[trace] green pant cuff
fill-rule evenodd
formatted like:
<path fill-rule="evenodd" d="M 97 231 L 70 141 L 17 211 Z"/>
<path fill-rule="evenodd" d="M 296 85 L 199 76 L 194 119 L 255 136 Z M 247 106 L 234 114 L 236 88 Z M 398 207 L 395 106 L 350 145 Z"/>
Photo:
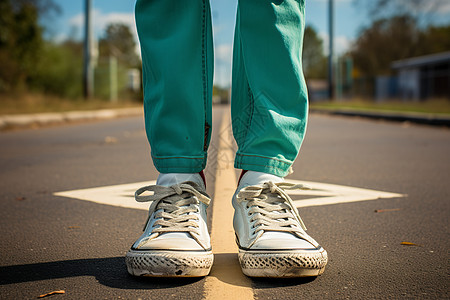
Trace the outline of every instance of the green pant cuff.
<path fill-rule="evenodd" d="M 288 175 L 293 162 L 285 159 L 274 158 L 248 154 L 237 153 L 235 160 L 235 168 L 240 169 L 252 171 L 263 172 L 275 175 L 280 177 L 284 177 Z"/>
<path fill-rule="evenodd" d="M 155 167 L 161 173 L 196 173 L 201 171 L 205 168 L 207 159 L 206 154 L 202 157 L 162 157 L 158 156 L 158 157 L 152 155 L 152 159 Z"/>

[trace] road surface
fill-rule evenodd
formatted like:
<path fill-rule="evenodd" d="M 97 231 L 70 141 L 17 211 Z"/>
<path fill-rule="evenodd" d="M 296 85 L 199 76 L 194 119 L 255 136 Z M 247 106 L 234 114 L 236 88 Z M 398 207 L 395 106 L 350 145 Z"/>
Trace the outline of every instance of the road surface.
<path fill-rule="evenodd" d="M 54 195 L 59 192 L 153 181 L 158 174 L 150 162 L 150 151 L 145 135 L 142 117 L 121 118 L 113 120 L 0 133 L 0 221 L 2 241 L 0 245 L 0 299 L 35 299 L 39 295 L 63 289 L 66 294 L 50 296 L 54 299 L 193 299 L 214 298 L 221 289 L 228 298 L 242 292 L 240 299 L 412 299 L 441 299 L 449 297 L 449 266 L 450 130 L 444 128 L 374 121 L 352 118 L 311 115 L 306 138 L 290 179 L 318 184 L 333 184 L 330 189 L 342 187 L 347 190 L 335 204 L 301 207 L 302 199 L 296 201 L 310 233 L 329 252 L 329 263 L 324 274 L 316 279 L 299 279 L 279 280 L 249 279 L 240 274 L 232 242 L 227 241 L 231 228 L 216 221 L 223 212 L 214 209 L 215 202 L 209 210 L 209 223 L 213 228 L 213 245 L 217 245 L 216 260 L 211 277 L 196 279 L 172 279 L 134 278 L 127 274 L 124 259 L 125 253 L 140 234 L 147 215 L 146 210 L 114 206 Z M 208 191 L 214 199 L 226 198 L 235 185 L 236 172 L 230 166 L 235 145 L 223 140 L 230 132 L 228 106 L 215 106 L 213 120 L 214 129 L 207 170 Z M 346 202 L 355 192 L 351 187 L 380 192 L 396 193 L 396 196 L 373 200 Z M 231 218 L 231 212 L 224 208 L 222 219 Z M 414 245 L 402 245 L 403 241 Z"/>

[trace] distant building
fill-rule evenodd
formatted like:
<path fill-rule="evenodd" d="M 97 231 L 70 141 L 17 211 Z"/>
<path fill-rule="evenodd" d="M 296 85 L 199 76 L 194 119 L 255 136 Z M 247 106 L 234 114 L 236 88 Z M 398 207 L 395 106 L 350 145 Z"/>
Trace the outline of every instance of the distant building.
<path fill-rule="evenodd" d="M 391 67 L 398 72 L 397 90 L 398 96 L 402 99 L 423 100 L 431 98 L 445 98 L 450 99 L 450 52 L 444 52 L 431 55 L 416 57 L 393 62 Z"/>
<path fill-rule="evenodd" d="M 315 79 L 308 79 L 307 82 L 308 93 L 308 97 L 310 102 L 314 102 L 327 100 L 329 99 L 328 90 L 328 84 L 327 80 Z"/>
<path fill-rule="evenodd" d="M 375 80 L 375 99 L 377 102 L 381 102 L 386 100 L 398 98 L 398 78 L 394 76 L 377 76 Z"/>

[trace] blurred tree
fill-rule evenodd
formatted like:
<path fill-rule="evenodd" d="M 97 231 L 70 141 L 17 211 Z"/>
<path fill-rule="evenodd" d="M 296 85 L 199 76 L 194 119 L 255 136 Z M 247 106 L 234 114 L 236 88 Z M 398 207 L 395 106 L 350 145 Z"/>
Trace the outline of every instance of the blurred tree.
<path fill-rule="evenodd" d="M 20 89 L 25 89 L 27 84 L 35 75 L 35 65 L 41 54 L 43 43 L 42 35 L 43 29 L 39 24 L 39 16 L 54 11 L 58 11 L 58 7 L 50 0 L 0 0 L 0 92 L 10 91 Z"/>
<path fill-rule="evenodd" d="M 229 90 L 230 92 L 229 88 L 225 88 L 215 85 L 213 87 L 213 96 L 218 96 L 222 99 L 225 100 L 228 98 Z"/>
<path fill-rule="evenodd" d="M 364 1 L 358 0 L 354 0 L 355 5 L 364 6 L 370 19 L 374 20 L 382 18 L 388 18 L 393 16 L 406 15 L 414 19 L 418 25 L 423 26 L 430 23 L 435 15 L 444 9 L 448 9 L 450 5 L 449 0 L 368 0 Z"/>
<path fill-rule="evenodd" d="M 369 27 L 363 28 L 354 44 L 351 53 L 354 60 L 355 66 L 362 75 L 372 77 L 379 75 L 387 75 L 391 73 L 391 63 L 396 60 L 437 53 L 450 50 L 450 26 L 444 26 L 440 27 L 432 26 L 422 29 L 417 24 L 414 18 L 406 15 L 376 20 Z"/>
<path fill-rule="evenodd" d="M 136 52 L 136 43 L 130 29 L 128 25 L 120 23 L 112 23 L 107 26 L 104 37 L 100 39 L 99 44 L 99 53 L 100 57 L 104 57 L 115 56 L 120 62 L 126 66 L 131 67 L 135 67 L 140 66 L 140 59 Z"/>
<path fill-rule="evenodd" d="M 306 26 L 305 31 L 304 37 L 303 52 L 303 69 L 306 77 L 308 78 L 319 79 L 326 78 L 327 72 L 327 61 L 323 49 L 323 41 L 317 33 L 315 29 L 310 26 Z"/>
<path fill-rule="evenodd" d="M 351 53 L 356 67 L 362 74 L 367 76 L 384 75 L 389 74 L 391 70 L 390 65 L 393 61 L 420 55 L 419 42 L 419 31 L 414 20 L 408 16 L 398 16 L 390 18 L 374 21 L 370 27 L 364 29 L 360 32 L 359 36 L 355 42 L 353 49 Z"/>
<path fill-rule="evenodd" d="M 419 46 L 422 54 L 430 54 L 448 51 L 450 51 L 450 25 L 446 26 L 439 27 L 433 26 L 427 28 L 420 33 L 419 40 Z"/>
<path fill-rule="evenodd" d="M 61 44 L 55 44 L 51 42 L 45 42 L 41 52 L 42 54 L 39 60 L 36 64 L 35 78 L 29 84 L 30 89 L 36 90 L 47 94 L 51 94 L 66 98 L 70 98 L 74 99 L 82 96 L 82 49 L 83 45 L 80 41 L 68 40 Z"/>
<path fill-rule="evenodd" d="M 112 92 L 111 87 L 111 76 L 115 76 L 116 80 L 116 86 L 119 98 L 134 99 L 142 99 L 140 91 L 132 90 L 130 84 L 129 69 L 133 68 L 141 70 L 141 61 L 139 56 L 136 51 L 136 43 L 134 37 L 128 25 L 121 23 L 112 23 L 107 25 L 103 36 L 99 41 L 99 61 L 95 73 L 95 96 L 102 98 L 109 98 Z M 117 59 L 117 65 L 110 60 L 111 56 Z"/>

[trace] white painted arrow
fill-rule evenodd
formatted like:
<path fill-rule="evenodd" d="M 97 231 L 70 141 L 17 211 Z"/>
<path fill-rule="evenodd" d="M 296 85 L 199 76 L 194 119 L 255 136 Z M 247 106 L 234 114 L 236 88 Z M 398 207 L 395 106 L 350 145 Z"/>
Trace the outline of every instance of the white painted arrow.
<path fill-rule="evenodd" d="M 374 200 L 385 198 L 397 198 L 406 196 L 406 195 L 359 188 L 332 184 L 306 181 L 288 180 L 288 182 L 303 184 L 311 188 L 311 190 L 291 190 L 287 191 L 298 208 L 299 207 L 318 206 L 361 201 Z M 149 203 L 139 203 L 134 200 L 134 192 L 139 188 L 143 186 L 156 184 L 156 181 L 149 181 L 133 183 L 84 189 L 53 193 L 54 195 L 88 201 L 103 204 L 121 207 L 136 209 L 148 210 Z"/>

